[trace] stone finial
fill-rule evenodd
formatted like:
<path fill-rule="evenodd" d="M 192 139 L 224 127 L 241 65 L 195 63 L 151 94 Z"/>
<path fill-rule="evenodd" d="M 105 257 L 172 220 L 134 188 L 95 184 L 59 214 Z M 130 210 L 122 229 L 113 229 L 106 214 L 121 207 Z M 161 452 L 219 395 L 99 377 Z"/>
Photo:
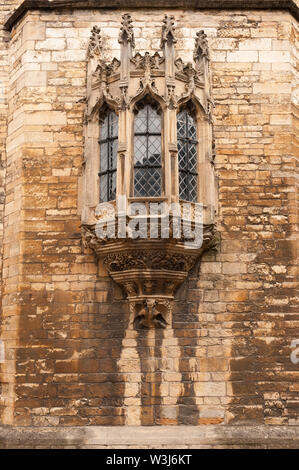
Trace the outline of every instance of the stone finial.
<path fill-rule="evenodd" d="M 130 14 L 124 14 L 122 17 L 122 24 L 119 35 L 118 41 L 119 43 L 130 42 L 133 49 L 135 46 L 135 42 L 134 33 L 132 25 L 132 19 Z"/>
<path fill-rule="evenodd" d="M 174 31 L 175 31 L 174 22 L 174 16 L 172 15 L 168 17 L 168 15 L 165 15 L 163 20 L 162 31 L 161 41 L 160 45 L 161 49 L 164 47 L 165 43 L 171 43 L 173 44 L 177 42 Z"/>
<path fill-rule="evenodd" d="M 101 56 L 102 50 L 101 28 L 94 26 L 91 31 L 91 35 L 88 48 L 88 57 L 90 57 Z"/>
<path fill-rule="evenodd" d="M 207 37 L 203 30 L 201 30 L 196 33 L 195 43 L 195 47 L 193 57 L 195 62 L 199 60 L 200 60 L 201 57 L 205 57 L 208 61 L 209 59 L 209 53 Z"/>

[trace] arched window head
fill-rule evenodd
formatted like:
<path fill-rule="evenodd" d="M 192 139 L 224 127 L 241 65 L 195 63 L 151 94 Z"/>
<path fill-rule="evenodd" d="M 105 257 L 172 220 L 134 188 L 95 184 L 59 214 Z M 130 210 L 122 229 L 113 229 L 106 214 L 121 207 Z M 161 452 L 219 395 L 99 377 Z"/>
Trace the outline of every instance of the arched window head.
<path fill-rule="evenodd" d="M 100 112 L 100 137 L 99 141 L 100 147 L 100 170 L 99 174 L 100 180 L 100 202 L 105 202 L 116 199 L 116 179 L 117 161 L 118 139 L 118 116 L 114 111 L 107 107 L 104 107 Z"/>
<path fill-rule="evenodd" d="M 198 167 L 197 144 L 198 144 L 197 137 L 197 128 L 195 114 L 191 106 L 188 106 L 180 111 L 177 117 L 177 129 L 178 151 L 179 177 L 179 198 L 188 201 L 193 202 L 197 202 L 198 184 Z"/>
<path fill-rule="evenodd" d="M 137 104 L 135 111 L 134 130 L 134 197 L 157 197 L 161 196 L 161 116 L 156 103 L 151 101 L 149 97 Z"/>

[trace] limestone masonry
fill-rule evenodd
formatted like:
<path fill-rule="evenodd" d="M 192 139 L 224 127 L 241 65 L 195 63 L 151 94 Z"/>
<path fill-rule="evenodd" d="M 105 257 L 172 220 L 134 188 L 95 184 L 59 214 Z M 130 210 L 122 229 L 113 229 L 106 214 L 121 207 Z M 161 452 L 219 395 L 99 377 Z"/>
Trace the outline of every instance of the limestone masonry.
<path fill-rule="evenodd" d="M 217 1 L 212 10 L 203 2 L 159 1 L 104 2 L 1 0 L 0 5 L 0 216 L 2 305 L 0 319 L 0 447 L 61 446 L 142 446 L 229 447 L 264 446 L 299 447 L 299 397 L 298 226 L 298 150 L 296 135 L 298 127 L 298 9 L 295 2 L 245 2 Z M 93 26 L 100 27 L 105 60 L 120 59 L 119 34 L 124 13 L 131 14 L 137 52 L 141 54 L 160 52 L 161 28 L 164 16 L 174 15 L 176 41 L 175 54 L 186 64 L 192 62 L 196 33 L 202 29 L 207 36 L 210 73 L 214 159 L 211 163 L 216 180 L 215 242 L 205 251 L 176 292 L 170 326 L 165 329 L 137 329 L 132 327 L 127 297 L 121 287 L 112 280 L 105 265 L 82 239 L 83 210 L 89 175 L 86 171 L 86 107 L 88 83 L 88 48 Z M 60 434 L 60 442 L 53 439 L 54 431 Z M 198 134 L 200 145 L 206 137 Z M 208 188 L 211 181 L 207 175 L 205 183 Z"/>

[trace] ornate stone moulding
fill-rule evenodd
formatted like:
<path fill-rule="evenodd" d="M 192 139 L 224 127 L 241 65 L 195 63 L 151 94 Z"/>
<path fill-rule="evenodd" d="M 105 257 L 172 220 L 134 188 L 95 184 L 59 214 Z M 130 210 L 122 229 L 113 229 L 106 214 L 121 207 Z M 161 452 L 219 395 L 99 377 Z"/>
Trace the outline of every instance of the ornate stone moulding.
<path fill-rule="evenodd" d="M 88 103 L 86 119 L 91 119 L 105 101 L 115 109 L 126 110 L 148 93 L 164 107 L 177 108 L 191 99 L 200 106 L 208 119 L 210 112 L 209 107 L 212 100 L 208 89 L 209 81 L 209 56 L 206 36 L 203 30 L 199 31 L 195 40 L 194 57 L 194 63 L 185 63 L 179 58 L 175 59 L 174 47 L 176 42 L 173 17 L 165 15 L 162 28 L 161 46 L 162 54 L 157 51 L 152 53 L 148 52 L 142 54 L 138 52 L 134 54 L 135 42 L 131 18 L 129 14 L 124 14 L 119 37 L 119 42 L 121 46 L 121 61 L 115 58 L 109 62 L 103 59 L 103 47 L 100 28 L 96 26 L 92 29 L 92 33 L 88 49 L 88 56 L 90 64 Z M 98 93 L 92 93 L 92 90 L 98 90 Z"/>
<path fill-rule="evenodd" d="M 88 51 L 88 75 L 85 131 L 84 194 L 82 224 L 84 244 L 93 249 L 99 260 L 104 263 L 110 276 L 123 290 L 129 302 L 132 325 L 137 328 L 166 328 L 171 325 L 172 303 L 177 290 L 187 277 L 188 273 L 214 241 L 215 196 L 214 157 L 212 118 L 213 101 L 211 94 L 209 56 L 207 37 L 202 29 L 198 32 L 194 40 L 193 62 L 185 62 L 175 54 L 176 36 L 173 16 L 164 16 L 161 35 L 161 50 L 142 53 L 134 51 L 135 45 L 134 32 L 130 15 L 124 13 L 118 40 L 120 44 L 120 59 L 106 60 L 103 53 L 104 47 L 100 29 L 96 25 L 92 30 Z M 161 193 L 159 197 L 134 197 L 134 116 L 146 105 L 151 106 L 161 118 Z M 199 136 L 197 152 L 199 181 L 197 192 L 198 203 L 189 202 L 190 213 L 184 211 L 184 201 L 179 198 L 179 175 L 177 129 L 177 115 L 183 109 L 187 109 L 194 118 Z M 111 110 L 118 116 L 118 143 L 117 158 L 116 199 L 108 202 L 99 203 L 99 181 L 93 177 L 99 172 L 97 164 L 100 160 L 99 145 L 99 126 L 107 108 Z M 154 203 L 159 203 L 163 209 L 160 215 L 138 216 L 141 224 L 145 221 L 146 227 L 144 234 L 132 237 L 130 224 L 134 218 L 129 209 L 133 203 L 141 204 L 148 209 Z M 195 232 L 201 235 L 200 243 L 191 245 Z M 106 235 L 99 235 L 99 224 L 106 225 Z M 155 234 L 151 231 L 151 219 L 156 219 Z M 179 215 L 175 215 L 172 210 L 168 211 L 173 205 L 177 207 Z M 201 205 L 201 217 L 196 219 L 197 207 Z M 184 229 L 189 224 L 189 232 Z M 122 212 L 122 203 L 126 209 Z"/>
<path fill-rule="evenodd" d="M 103 262 L 110 276 L 122 289 L 129 302 L 131 314 L 131 320 L 135 328 L 165 328 L 171 324 L 172 305 L 176 291 L 186 279 L 190 271 L 200 259 L 203 252 L 215 246 L 215 233 L 214 224 L 204 226 L 201 246 L 195 249 L 186 248 L 186 240 L 172 237 L 168 239 L 128 239 L 100 240 L 97 235 L 95 226 L 82 225 L 83 238 L 85 246 L 93 249 L 99 261 Z"/>

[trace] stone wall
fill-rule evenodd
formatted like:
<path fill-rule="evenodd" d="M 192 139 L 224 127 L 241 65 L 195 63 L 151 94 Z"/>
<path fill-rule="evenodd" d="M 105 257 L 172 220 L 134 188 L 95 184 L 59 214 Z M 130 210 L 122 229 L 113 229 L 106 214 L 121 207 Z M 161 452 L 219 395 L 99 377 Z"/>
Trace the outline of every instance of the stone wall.
<path fill-rule="evenodd" d="M 184 60 L 191 60 L 195 33 L 203 28 L 209 39 L 215 106 L 214 117 L 219 198 L 218 226 L 220 241 L 218 252 L 207 253 L 177 294 L 172 329 L 138 332 L 128 329 L 128 309 L 122 293 L 111 281 L 102 265 L 97 266 L 93 253 L 82 247 L 80 229 L 80 198 L 83 155 L 83 120 L 86 91 L 86 52 L 91 28 L 96 24 L 101 27 L 108 57 L 119 56 L 118 32 L 123 11 L 106 9 L 100 11 L 28 12 L 12 30 L 9 50 L 10 66 L 5 227 L 3 269 L 2 337 L 6 347 L 6 361 L 1 366 L 3 423 L 24 426 L 252 424 L 298 424 L 298 366 L 290 361 L 290 342 L 299 336 L 296 303 L 297 262 L 295 248 L 296 221 L 294 137 L 295 125 L 295 20 L 289 12 L 164 10 L 160 12 L 149 10 L 132 12 L 137 50 L 158 50 L 163 13 L 175 14 L 178 54 Z"/>
<path fill-rule="evenodd" d="M 7 201 L 11 200 L 11 194 L 12 190 L 9 184 L 9 175 L 6 182 L 6 170 L 7 166 L 6 151 L 7 126 L 8 110 L 8 101 L 7 103 L 8 93 L 9 67 L 8 55 L 9 53 L 9 33 L 4 27 L 5 22 L 14 9 L 20 5 L 21 0 L 6 0 L 0 2 L 0 78 L 0 281 L 2 287 L 2 281 L 3 245 L 4 212 L 5 210 L 5 193 L 7 196 Z M 0 393 L 7 394 L 7 385 L 0 382 Z M 11 169 L 9 161 L 8 163 L 8 175 Z M 3 400 L 0 404 L 0 411 L 3 407 Z M 3 318 L 3 322 L 5 326 L 5 321 Z M 0 363 L 2 360 L 1 356 Z"/>

